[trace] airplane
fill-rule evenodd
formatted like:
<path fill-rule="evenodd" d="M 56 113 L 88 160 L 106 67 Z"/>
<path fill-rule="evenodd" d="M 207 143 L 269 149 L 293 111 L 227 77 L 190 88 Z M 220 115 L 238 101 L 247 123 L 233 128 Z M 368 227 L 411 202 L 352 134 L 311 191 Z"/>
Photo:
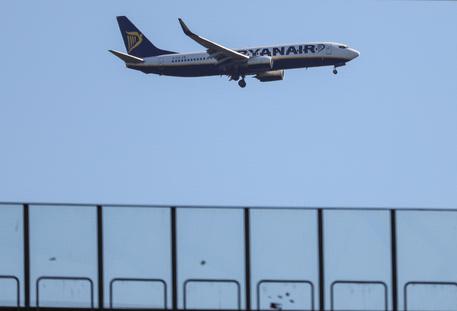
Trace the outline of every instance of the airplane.
<path fill-rule="evenodd" d="M 278 81 L 284 79 L 284 72 L 288 69 L 327 66 L 333 66 L 333 73 L 338 74 L 337 68 L 358 57 L 361 53 L 345 44 L 330 42 L 301 43 L 289 45 L 269 46 L 239 49 L 231 49 L 200 36 L 191 31 L 181 18 L 178 19 L 184 33 L 199 44 L 206 48 L 205 52 L 189 53 L 179 53 L 160 49 L 153 45 L 139 29 L 126 16 L 118 16 L 117 19 L 127 53 L 113 50 L 108 50 L 113 54 L 125 62 L 127 68 L 140 71 L 147 74 L 154 74 L 179 77 L 195 77 L 223 75 L 230 77 L 230 81 L 237 81 L 241 89 L 246 87 L 245 76 L 252 75 L 262 82 Z"/>

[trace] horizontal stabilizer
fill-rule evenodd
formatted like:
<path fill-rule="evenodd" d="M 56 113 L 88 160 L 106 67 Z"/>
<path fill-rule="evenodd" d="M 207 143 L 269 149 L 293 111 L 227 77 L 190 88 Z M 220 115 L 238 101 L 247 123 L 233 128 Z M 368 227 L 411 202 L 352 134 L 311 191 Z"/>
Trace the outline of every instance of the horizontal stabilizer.
<path fill-rule="evenodd" d="M 144 62 L 145 61 L 141 58 L 127 54 L 117 51 L 113 50 L 109 50 L 109 52 L 110 52 L 122 60 L 126 63 L 131 63 L 136 64 Z"/>

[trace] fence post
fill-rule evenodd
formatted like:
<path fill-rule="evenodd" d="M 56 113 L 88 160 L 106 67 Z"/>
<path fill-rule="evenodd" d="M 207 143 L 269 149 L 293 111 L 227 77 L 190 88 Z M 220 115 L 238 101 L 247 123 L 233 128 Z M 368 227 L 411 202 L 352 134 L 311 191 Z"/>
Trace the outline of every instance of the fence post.
<path fill-rule="evenodd" d="M 97 239 L 98 261 L 98 301 L 99 309 L 102 310 L 104 309 L 104 255 L 103 248 L 104 250 L 103 243 L 103 210 L 101 205 L 97 205 Z"/>
<path fill-rule="evenodd" d="M 250 230 L 250 211 L 248 208 L 244 208 L 244 229 L 245 251 L 245 286 L 246 306 L 246 310 L 252 310 L 251 299 L 251 256 L 250 249 L 251 251 Z M 256 307 L 259 308 L 259 306 Z"/>
<path fill-rule="evenodd" d="M 178 310 L 178 295 L 177 262 L 177 229 L 176 224 L 177 220 L 176 211 L 176 207 L 171 207 L 171 251 L 172 269 L 171 273 L 172 275 L 172 310 Z"/>
<path fill-rule="evenodd" d="M 391 260 L 392 268 L 391 266 L 392 272 L 392 305 L 393 311 L 398 311 L 398 274 L 397 259 L 397 232 L 396 211 L 391 209 L 390 213 L 391 227 Z"/>
<path fill-rule="evenodd" d="M 318 254 L 319 276 L 319 311 L 325 311 L 325 270 L 324 263 L 325 265 L 324 258 L 324 217 L 322 209 L 318 209 L 317 214 L 318 212 Z"/>
<path fill-rule="evenodd" d="M 29 310 L 30 306 L 30 227 L 29 208 L 29 204 L 23 204 L 23 238 L 24 246 L 23 244 L 24 258 L 24 305 L 26 310 Z"/>

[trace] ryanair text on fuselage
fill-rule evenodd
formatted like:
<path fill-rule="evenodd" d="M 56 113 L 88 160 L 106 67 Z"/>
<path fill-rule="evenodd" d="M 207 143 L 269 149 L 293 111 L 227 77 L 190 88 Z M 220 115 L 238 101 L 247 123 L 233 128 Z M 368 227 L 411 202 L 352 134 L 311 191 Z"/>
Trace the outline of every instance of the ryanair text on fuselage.
<path fill-rule="evenodd" d="M 238 52 L 251 57 L 258 56 L 284 56 L 302 54 L 313 54 L 321 51 L 325 49 L 325 44 L 312 45 L 308 44 L 309 45 L 298 45 L 286 46 L 270 48 L 261 48 L 242 50 L 238 50 Z"/>
<path fill-rule="evenodd" d="M 128 54 L 117 51 L 109 51 L 124 61 L 128 68 L 154 74 L 185 77 L 197 77 L 202 76 L 225 75 L 229 76 L 231 80 L 236 80 L 243 89 L 246 85 L 245 76 L 251 75 L 263 82 L 283 80 L 285 69 L 317 67 L 322 66 L 334 66 L 333 73 L 337 73 L 336 68 L 343 66 L 348 62 L 359 56 L 359 52 L 343 44 L 331 42 L 324 42 L 240 49 L 230 49 L 193 33 L 181 19 L 178 19 L 185 34 L 207 49 L 206 51 L 197 53 L 178 53 L 157 48 L 135 27 L 127 17 L 121 15 L 117 20 Z"/>

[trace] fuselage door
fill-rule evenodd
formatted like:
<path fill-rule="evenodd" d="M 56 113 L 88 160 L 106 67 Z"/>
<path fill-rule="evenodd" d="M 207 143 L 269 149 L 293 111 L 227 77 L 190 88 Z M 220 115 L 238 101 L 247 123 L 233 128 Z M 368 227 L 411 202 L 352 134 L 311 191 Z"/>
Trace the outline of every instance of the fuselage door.
<path fill-rule="evenodd" d="M 327 44 L 325 46 L 325 54 L 328 55 L 332 55 L 332 49 L 331 45 Z"/>
<path fill-rule="evenodd" d="M 158 58 L 157 56 L 157 60 L 158 70 L 159 74 L 162 75 L 164 71 L 164 60 L 163 56 L 159 56 Z"/>

